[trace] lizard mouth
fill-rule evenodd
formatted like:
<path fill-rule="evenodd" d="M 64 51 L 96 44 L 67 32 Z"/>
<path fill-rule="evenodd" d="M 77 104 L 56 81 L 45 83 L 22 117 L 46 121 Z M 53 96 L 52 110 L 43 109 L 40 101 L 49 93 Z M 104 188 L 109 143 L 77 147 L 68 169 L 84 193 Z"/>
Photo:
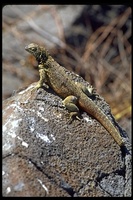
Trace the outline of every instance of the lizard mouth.
<path fill-rule="evenodd" d="M 25 46 L 25 50 L 28 50 L 28 46 Z"/>
<path fill-rule="evenodd" d="M 25 48 L 25 49 L 27 52 L 32 53 L 28 47 L 27 45 Z"/>

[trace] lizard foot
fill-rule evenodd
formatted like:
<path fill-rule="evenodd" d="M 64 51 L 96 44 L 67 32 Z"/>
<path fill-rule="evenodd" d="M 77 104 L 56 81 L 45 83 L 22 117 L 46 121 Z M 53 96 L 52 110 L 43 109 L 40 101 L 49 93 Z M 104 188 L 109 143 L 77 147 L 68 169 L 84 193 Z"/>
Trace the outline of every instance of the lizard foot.
<path fill-rule="evenodd" d="M 77 102 L 77 97 L 76 97 L 72 95 L 71 95 L 67 97 L 62 101 L 63 103 L 70 113 L 70 118 L 68 122 L 69 123 L 70 123 L 74 120 L 72 119 L 75 118 L 79 120 L 81 119 L 78 117 L 79 111 L 79 109 L 76 104 Z"/>
<path fill-rule="evenodd" d="M 43 86 L 43 83 L 42 85 L 39 81 L 38 84 L 34 87 L 33 88 L 31 91 L 31 95 L 32 94 L 40 88 L 44 87 Z M 45 84 L 45 86 L 48 90 L 49 86 Z"/>
<path fill-rule="evenodd" d="M 38 84 L 34 87 L 33 88 L 31 91 L 31 95 L 32 94 L 40 88 L 41 88 Z"/>
<path fill-rule="evenodd" d="M 71 124 L 72 122 L 75 118 L 80 121 L 81 120 L 78 115 L 80 113 L 75 112 L 71 112 L 70 115 L 70 119 L 68 120 L 68 124 Z"/>

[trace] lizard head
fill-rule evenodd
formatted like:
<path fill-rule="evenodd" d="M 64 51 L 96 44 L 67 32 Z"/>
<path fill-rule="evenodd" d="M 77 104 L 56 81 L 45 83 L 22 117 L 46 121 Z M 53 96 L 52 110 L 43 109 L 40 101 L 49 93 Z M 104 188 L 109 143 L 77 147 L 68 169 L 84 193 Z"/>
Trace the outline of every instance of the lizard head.
<path fill-rule="evenodd" d="M 30 53 L 35 57 L 39 64 L 40 63 L 45 63 L 47 61 L 49 54 L 47 50 L 45 48 L 38 45 L 34 43 L 33 43 L 29 44 L 29 45 L 25 47 L 25 50 Z"/>

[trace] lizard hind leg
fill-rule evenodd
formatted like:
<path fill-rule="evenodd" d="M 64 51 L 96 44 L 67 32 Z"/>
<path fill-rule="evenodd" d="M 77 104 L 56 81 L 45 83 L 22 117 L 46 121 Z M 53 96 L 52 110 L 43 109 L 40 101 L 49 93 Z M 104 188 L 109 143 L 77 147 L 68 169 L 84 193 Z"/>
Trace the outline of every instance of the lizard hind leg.
<path fill-rule="evenodd" d="M 78 117 L 79 113 L 79 109 L 76 104 L 77 104 L 78 99 L 76 99 L 78 98 L 72 95 L 71 95 L 67 97 L 62 101 L 64 105 L 68 110 L 70 113 L 70 118 L 69 122 L 71 122 L 75 116 L 79 121 L 81 119 Z"/>
<path fill-rule="evenodd" d="M 94 89 L 92 86 L 87 86 L 89 87 L 83 86 L 82 87 L 82 91 L 89 97 L 93 95 Z"/>
<path fill-rule="evenodd" d="M 78 82 L 75 82 L 76 86 L 82 90 L 88 97 L 91 97 L 93 94 L 95 89 L 90 85 L 88 86 L 86 86 Z"/>

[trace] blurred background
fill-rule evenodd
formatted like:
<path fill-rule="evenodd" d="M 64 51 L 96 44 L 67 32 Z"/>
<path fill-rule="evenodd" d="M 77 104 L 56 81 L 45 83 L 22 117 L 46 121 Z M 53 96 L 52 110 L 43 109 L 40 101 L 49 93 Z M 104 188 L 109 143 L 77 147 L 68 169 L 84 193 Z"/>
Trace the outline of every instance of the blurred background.
<path fill-rule="evenodd" d="M 43 5 L 7 5 L 3 7 L 2 14 L 2 40 L 3 74 L 2 78 L 3 88 L 3 100 L 15 94 L 19 90 L 26 87 L 30 84 L 39 80 L 39 76 L 38 72 L 37 63 L 34 57 L 29 54 L 25 51 L 25 46 L 33 42 L 46 47 L 57 62 L 69 70 L 73 71 L 81 76 L 92 85 L 96 88 L 98 93 L 105 98 L 106 102 L 110 105 L 113 114 L 115 118 L 119 123 L 127 132 L 131 139 L 131 7 L 124 5 Z"/>

